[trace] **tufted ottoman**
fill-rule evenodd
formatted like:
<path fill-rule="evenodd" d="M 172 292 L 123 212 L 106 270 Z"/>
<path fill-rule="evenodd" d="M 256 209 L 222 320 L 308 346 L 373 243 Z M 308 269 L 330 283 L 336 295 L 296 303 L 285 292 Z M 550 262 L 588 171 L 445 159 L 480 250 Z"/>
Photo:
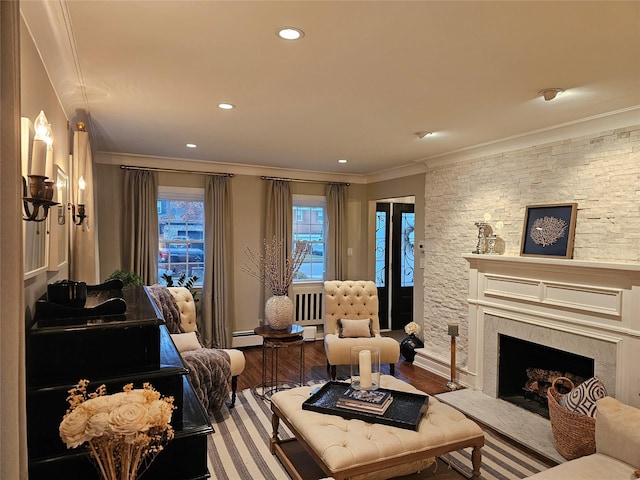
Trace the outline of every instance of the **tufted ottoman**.
<path fill-rule="evenodd" d="M 472 446 L 473 479 L 480 479 L 481 448 L 484 444 L 484 436 L 480 427 L 457 410 L 430 397 L 428 410 L 420 422 L 418 430 L 414 431 L 378 424 L 367 423 L 360 420 L 348 420 L 338 416 L 319 413 L 302 409 L 302 403 L 311 395 L 312 387 L 300 387 L 291 390 L 275 393 L 271 399 L 273 434 L 271 441 L 271 452 L 277 456 L 294 479 L 301 478 L 282 447 L 283 441 L 278 438 L 279 421 L 283 421 L 297 438 L 286 441 L 297 440 L 326 474 L 337 480 L 362 478 L 380 480 L 413 473 L 432 465 L 435 456 Z M 410 385 L 391 376 L 383 375 L 381 379 L 381 387 L 395 390 L 422 393 Z"/>

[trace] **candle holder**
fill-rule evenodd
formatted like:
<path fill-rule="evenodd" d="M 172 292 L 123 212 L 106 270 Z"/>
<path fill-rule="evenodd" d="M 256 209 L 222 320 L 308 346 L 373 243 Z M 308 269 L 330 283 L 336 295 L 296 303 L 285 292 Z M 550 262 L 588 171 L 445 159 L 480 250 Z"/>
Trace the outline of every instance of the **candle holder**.
<path fill-rule="evenodd" d="M 451 360 L 450 377 L 450 381 L 446 385 L 447 388 L 452 391 L 459 389 L 460 385 L 455 381 L 456 373 L 456 338 L 459 334 L 459 325 L 455 323 L 449 323 L 448 326 L 448 333 L 451 338 Z"/>
<path fill-rule="evenodd" d="M 369 391 L 374 391 L 378 389 L 380 385 L 380 348 L 373 346 L 354 346 L 350 348 L 351 368 L 351 386 L 356 390 L 360 391 L 360 396 L 366 396 Z"/>
<path fill-rule="evenodd" d="M 486 253 L 490 255 L 494 255 L 497 253 L 496 250 L 496 244 L 498 237 L 497 235 L 493 234 L 487 236 L 487 251 Z"/>
<path fill-rule="evenodd" d="M 87 216 L 85 213 L 85 205 L 81 204 L 78 205 L 77 208 L 78 213 L 76 215 L 76 205 L 69 203 L 68 206 L 69 210 L 71 210 L 72 214 L 72 220 L 74 224 L 78 226 L 82 225 L 84 221 Z"/>
<path fill-rule="evenodd" d="M 482 254 L 486 253 L 487 248 L 487 244 L 486 240 L 488 235 L 492 234 L 492 228 L 488 223 L 484 222 L 475 222 L 475 225 L 478 229 L 478 238 L 476 247 L 474 251 L 471 252 L 474 254 Z"/>
<path fill-rule="evenodd" d="M 22 177 L 23 187 L 23 206 L 25 215 L 22 220 L 28 221 L 41 222 L 46 220 L 51 206 L 60 204 L 52 201 L 54 190 L 54 181 L 47 181 L 48 177 L 40 175 L 28 175 L 29 180 L 28 185 L 24 177 Z"/>

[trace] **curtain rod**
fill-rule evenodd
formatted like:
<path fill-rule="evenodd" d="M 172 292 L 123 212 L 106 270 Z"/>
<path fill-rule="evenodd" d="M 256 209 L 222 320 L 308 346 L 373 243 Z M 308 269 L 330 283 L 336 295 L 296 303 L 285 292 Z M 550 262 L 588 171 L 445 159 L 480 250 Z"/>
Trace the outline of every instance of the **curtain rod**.
<path fill-rule="evenodd" d="M 335 185 L 343 185 L 348 186 L 351 184 L 348 182 L 332 182 L 316 180 L 301 179 L 285 178 L 279 177 L 261 176 L 261 180 L 275 180 L 293 182 L 293 181 L 303 183 L 317 183 Z"/>
<path fill-rule="evenodd" d="M 149 167 L 141 167 L 125 165 L 120 165 L 120 169 L 131 170 L 144 170 L 161 172 L 174 173 L 196 174 L 201 175 L 211 175 L 218 176 L 233 177 L 235 174 L 225 173 L 206 172 L 174 169 L 161 168 Z"/>

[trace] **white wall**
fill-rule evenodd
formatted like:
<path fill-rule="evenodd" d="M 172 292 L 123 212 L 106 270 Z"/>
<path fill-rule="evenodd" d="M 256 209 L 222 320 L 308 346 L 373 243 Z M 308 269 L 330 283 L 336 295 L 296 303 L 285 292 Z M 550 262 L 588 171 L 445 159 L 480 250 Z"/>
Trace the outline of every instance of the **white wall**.
<path fill-rule="evenodd" d="M 33 122 L 40 111 L 44 110 L 48 120 L 52 126 L 54 138 L 54 160 L 69 176 L 69 156 L 70 150 L 69 141 L 70 135 L 68 127 L 68 120 L 61 106 L 57 95 L 49 81 L 48 76 L 33 42 L 26 29 L 23 21 L 21 23 L 21 115 L 27 117 Z M 30 320 L 35 302 L 46 290 L 46 285 L 61 279 L 68 278 L 68 264 L 59 271 L 42 272 L 36 276 L 25 281 L 24 285 L 25 289 L 26 321 Z M 47 235 L 44 221 L 40 229 L 43 235 Z M 55 209 L 52 210 L 55 215 Z"/>
<path fill-rule="evenodd" d="M 424 294 L 425 344 L 430 355 L 448 361 L 450 349 L 447 322 L 460 322 L 460 336 L 458 340 L 458 366 L 467 364 L 468 263 L 461 255 L 471 253 L 477 242 L 477 228 L 473 225 L 488 213 L 492 216 L 489 223 L 494 227 L 497 221 L 505 222 L 500 236 L 505 240 L 505 255 L 519 256 L 524 213 L 526 205 L 578 202 L 578 210 L 575 235 L 574 258 L 579 260 L 640 263 L 640 125 L 624 128 L 514 151 L 509 151 L 427 169 L 425 188 L 425 213 L 426 267 L 424 271 Z"/>

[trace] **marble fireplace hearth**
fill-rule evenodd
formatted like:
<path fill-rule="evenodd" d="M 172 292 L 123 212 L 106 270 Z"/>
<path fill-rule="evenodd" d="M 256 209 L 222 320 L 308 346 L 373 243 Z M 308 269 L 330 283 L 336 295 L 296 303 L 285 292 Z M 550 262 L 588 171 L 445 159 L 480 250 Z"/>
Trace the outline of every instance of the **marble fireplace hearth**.
<path fill-rule="evenodd" d="M 435 395 L 437 399 L 459 410 L 469 417 L 522 445 L 545 458 L 557 463 L 561 463 L 566 461 L 555 449 L 550 420 L 501 399 L 491 397 L 478 390 L 465 389 Z"/>

